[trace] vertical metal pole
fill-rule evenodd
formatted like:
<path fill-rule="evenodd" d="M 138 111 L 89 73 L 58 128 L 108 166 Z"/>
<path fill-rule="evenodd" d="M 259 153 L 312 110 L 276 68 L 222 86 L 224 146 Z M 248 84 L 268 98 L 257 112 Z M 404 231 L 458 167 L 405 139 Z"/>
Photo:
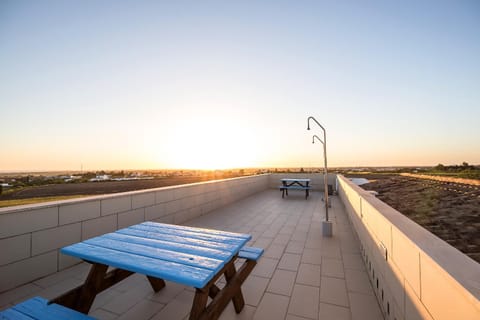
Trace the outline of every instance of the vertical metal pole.
<path fill-rule="evenodd" d="M 309 122 L 312 120 L 316 122 L 319 127 L 323 130 L 324 138 L 322 142 L 324 147 L 324 194 L 326 217 L 326 221 L 328 222 L 329 221 L 328 208 L 328 176 L 327 161 L 326 140 L 326 131 L 324 127 L 313 117 L 309 116 L 307 120 L 307 130 L 310 130 Z"/>
<path fill-rule="evenodd" d="M 325 190 L 324 194 L 325 204 L 326 217 L 326 221 L 329 221 L 328 208 L 329 204 L 328 193 L 328 174 L 327 163 L 326 138 L 326 132 L 324 128 L 322 127 L 324 134 L 323 147 L 324 145 L 324 184 Z"/>

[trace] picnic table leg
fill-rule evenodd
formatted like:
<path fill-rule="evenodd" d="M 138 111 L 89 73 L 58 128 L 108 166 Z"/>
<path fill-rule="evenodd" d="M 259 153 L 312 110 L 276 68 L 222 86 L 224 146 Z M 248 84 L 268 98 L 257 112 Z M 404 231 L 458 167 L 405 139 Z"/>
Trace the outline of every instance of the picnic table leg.
<path fill-rule="evenodd" d="M 97 294 L 103 290 L 105 277 L 108 269 L 108 265 L 98 264 L 92 264 L 90 271 L 84 284 L 49 302 L 52 303 L 57 303 L 85 314 L 88 314 L 89 311 Z"/>
<path fill-rule="evenodd" d="M 232 301 L 234 305 L 236 313 L 240 313 L 243 308 L 245 303 L 244 300 L 243 295 L 240 289 L 240 287 L 238 291 L 234 296 L 233 295 Z M 228 265 L 225 271 L 225 276 L 227 283 L 228 284 L 232 282 L 232 280 L 236 273 L 235 267 L 233 261 L 232 263 Z"/>
<path fill-rule="evenodd" d="M 228 263 L 232 265 L 225 266 L 223 272 L 224 275 L 228 274 L 227 284 L 221 290 L 214 284 L 216 278 L 208 285 L 201 289 L 196 289 L 194 300 L 190 314 L 189 320 L 217 320 L 229 302 L 233 300 L 234 306 L 237 313 L 241 311 L 243 307 L 243 296 L 241 292 L 241 286 L 253 269 L 257 262 L 253 260 L 246 260 L 237 272 L 236 272 L 232 261 Z M 207 307 L 208 297 L 209 295 L 212 299 L 212 300 Z M 242 297 L 242 302 L 241 304 L 238 297 Z M 242 308 L 236 309 L 241 306 Z"/>
<path fill-rule="evenodd" d="M 157 292 L 161 290 L 161 289 L 165 287 L 165 281 L 162 279 L 149 276 L 147 276 L 147 280 L 148 279 L 151 286 L 154 291 Z"/>
<path fill-rule="evenodd" d="M 200 289 L 196 288 L 195 296 L 194 299 L 192 307 L 189 318 L 191 320 L 195 320 L 200 319 L 200 318 L 205 312 L 209 294 L 209 290 Z"/>
<path fill-rule="evenodd" d="M 107 273 L 108 266 L 101 264 L 92 264 L 90 271 L 84 283 L 81 285 L 49 301 L 49 303 L 56 303 L 83 313 L 88 313 L 97 294 L 112 286 L 133 274 L 133 272 L 120 269 L 115 269 Z"/>

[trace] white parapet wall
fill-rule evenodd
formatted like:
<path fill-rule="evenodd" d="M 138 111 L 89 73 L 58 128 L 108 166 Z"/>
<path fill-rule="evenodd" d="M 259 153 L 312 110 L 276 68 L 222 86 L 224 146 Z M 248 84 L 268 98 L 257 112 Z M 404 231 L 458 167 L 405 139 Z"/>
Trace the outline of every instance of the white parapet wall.
<path fill-rule="evenodd" d="M 154 221 L 179 224 L 268 188 L 269 184 L 269 174 L 182 185 L 77 199 L 5 208 L 0 209 L 0 292 L 2 292 L 66 268 L 76 264 L 79 260 L 60 254 L 60 248 L 99 235 L 145 221 Z"/>
<path fill-rule="evenodd" d="M 469 320 L 480 320 L 480 264 L 470 258 L 409 219 L 394 209 L 342 176 L 338 176 L 338 191 L 361 242 L 363 258 L 378 300 L 383 310 L 385 319 L 424 319 L 445 320 L 456 319 Z"/>

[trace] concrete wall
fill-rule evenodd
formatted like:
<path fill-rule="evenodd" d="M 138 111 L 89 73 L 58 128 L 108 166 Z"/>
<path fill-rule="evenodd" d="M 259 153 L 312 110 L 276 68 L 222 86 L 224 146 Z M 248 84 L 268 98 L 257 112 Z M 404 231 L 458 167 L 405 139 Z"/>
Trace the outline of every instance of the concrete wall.
<path fill-rule="evenodd" d="M 269 188 L 278 188 L 281 184 L 281 179 L 286 178 L 307 178 L 311 179 L 310 185 L 311 185 L 313 190 L 318 191 L 324 191 L 324 173 L 274 173 L 269 175 Z M 328 184 L 332 185 L 335 190 L 336 174 L 328 174 Z"/>
<path fill-rule="evenodd" d="M 71 200 L 5 208 L 0 209 L 0 292 L 4 291 L 58 271 L 78 263 L 79 260 L 61 254 L 58 250 L 64 246 L 148 220 L 169 223 L 179 224 L 186 221 L 268 188 L 269 180 L 268 175 L 253 176 L 168 187 Z"/>
<path fill-rule="evenodd" d="M 433 319 L 437 320 L 456 319 L 480 319 L 480 264 L 479 264 L 384 203 L 343 177 L 338 176 L 339 194 L 345 205 L 350 218 L 359 236 L 361 242 L 363 257 L 379 302 L 382 307 L 386 319 Z"/>

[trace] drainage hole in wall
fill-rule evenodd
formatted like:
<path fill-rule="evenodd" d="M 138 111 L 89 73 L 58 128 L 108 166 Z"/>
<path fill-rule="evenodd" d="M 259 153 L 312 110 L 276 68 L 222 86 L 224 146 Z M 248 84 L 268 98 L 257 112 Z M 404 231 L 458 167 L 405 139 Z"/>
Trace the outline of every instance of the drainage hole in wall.
<path fill-rule="evenodd" d="M 382 301 L 384 301 L 384 290 L 382 289 L 381 293 Z"/>
<path fill-rule="evenodd" d="M 390 315 L 390 309 L 389 302 L 387 302 L 387 314 Z"/>
<path fill-rule="evenodd" d="M 379 282 L 377 277 L 376 279 L 376 284 L 377 290 L 379 287 Z"/>

